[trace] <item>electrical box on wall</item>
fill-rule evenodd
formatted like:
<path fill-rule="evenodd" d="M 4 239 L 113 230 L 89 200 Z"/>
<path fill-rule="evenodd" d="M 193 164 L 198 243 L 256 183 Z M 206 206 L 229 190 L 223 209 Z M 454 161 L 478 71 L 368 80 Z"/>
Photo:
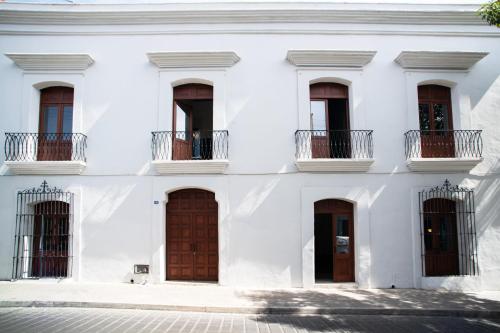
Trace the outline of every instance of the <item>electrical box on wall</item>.
<path fill-rule="evenodd" d="M 149 274 L 149 265 L 139 264 L 135 264 L 134 267 L 134 274 Z"/>

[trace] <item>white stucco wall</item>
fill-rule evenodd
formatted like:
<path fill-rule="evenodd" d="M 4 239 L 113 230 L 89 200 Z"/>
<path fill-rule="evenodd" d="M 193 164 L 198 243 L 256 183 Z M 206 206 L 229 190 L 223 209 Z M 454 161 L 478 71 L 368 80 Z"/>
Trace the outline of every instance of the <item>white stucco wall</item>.
<path fill-rule="evenodd" d="M 361 287 L 403 287 L 487 289 L 500 289 L 500 122 L 500 36 L 493 27 L 479 26 L 353 24 L 277 23 L 207 25 L 157 25 L 139 33 L 145 26 L 40 26 L 41 32 L 12 33 L 13 30 L 33 30 L 33 26 L 4 24 L 0 21 L 0 53 L 87 53 L 96 62 L 83 72 L 47 72 L 25 73 L 6 57 L 0 54 L 0 147 L 5 143 L 4 132 L 36 131 L 38 113 L 35 85 L 50 81 L 67 82 L 75 87 L 75 111 L 74 128 L 88 135 L 87 168 L 81 176 L 14 176 L 3 164 L 5 156 L 0 153 L 0 280 L 11 277 L 17 190 L 39 185 L 45 178 L 50 185 L 77 192 L 75 226 L 79 232 L 73 279 L 83 281 L 127 281 L 134 264 L 151 264 L 151 280 L 159 282 L 165 279 L 165 204 L 168 192 L 181 188 L 194 187 L 213 190 L 219 205 L 219 281 L 221 285 L 260 287 L 312 286 L 314 272 L 311 259 L 313 240 L 311 206 L 316 199 L 342 198 L 355 203 L 356 280 Z M 300 173 L 296 170 L 294 131 L 303 126 L 308 103 L 307 81 L 322 78 L 350 81 L 352 129 L 374 129 L 374 164 L 367 173 Z M 208 80 L 214 84 L 214 128 L 229 130 L 229 165 L 224 175 L 157 175 L 151 166 L 150 131 L 171 129 L 172 84 L 184 79 Z M 451 183 L 471 187 L 475 192 L 480 275 L 476 277 L 421 278 L 416 192 L 423 187 L 441 185 L 447 177 Z M 418 128 L 416 84 L 431 80 L 452 82 L 454 129 L 483 129 L 484 161 L 468 174 L 415 174 L 406 169 L 403 132 Z M 478 51 L 490 53 L 468 71 L 406 71 L 393 61 L 402 50 Z M 333 49 L 378 51 L 372 61 L 362 69 L 299 69 L 287 62 L 286 55 L 289 49 Z M 201 51 L 234 51 L 241 59 L 235 66 L 222 70 L 197 69 L 160 70 L 148 61 L 146 53 L 154 51 Z M 316 30 L 359 29 L 350 33 L 311 33 Z M 407 33 L 403 31 L 432 31 L 436 34 Z M 180 29 L 199 32 L 173 33 Z M 292 31 L 302 29 L 310 31 L 306 34 Z M 277 30 L 264 34 L 256 30 Z M 397 31 L 392 33 L 375 33 L 384 30 Z"/>

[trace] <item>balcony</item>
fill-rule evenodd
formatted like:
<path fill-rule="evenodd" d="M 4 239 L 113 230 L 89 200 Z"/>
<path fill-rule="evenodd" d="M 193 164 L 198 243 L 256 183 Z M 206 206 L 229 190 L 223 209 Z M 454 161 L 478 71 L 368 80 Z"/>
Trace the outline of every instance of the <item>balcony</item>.
<path fill-rule="evenodd" d="M 166 131 L 152 132 L 152 163 L 158 173 L 163 174 L 212 174 L 223 173 L 229 163 L 228 158 L 228 130 L 203 130 L 190 132 L 180 131 Z"/>
<path fill-rule="evenodd" d="M 87 138 L 84 134 L 78 133 L 6 133 L 6 138 L 4 148 L 6 158 L 5 161 L 6 166 L 15 174 L 81 174 L 86 166 L 86 160 L 85 151 L 87 144 Z"/>
<path fill-rule="evenodd" d="M 407 161 L 407 165 L 410 170 L 420 172 L 458 172 L 469 171 L 482 161 L 482 145 L 481 130 L 412 130 L 405 133 L 405 152 Z"/>
<path fill-rule="evenodd" d="M 318 172 L 366 172 L 370 167 L 374 161 L 373 156 L 373 149 L 372 130 L 297 130 L 295 133 L 296 149 L 296 164 L 299 171 Z"/>

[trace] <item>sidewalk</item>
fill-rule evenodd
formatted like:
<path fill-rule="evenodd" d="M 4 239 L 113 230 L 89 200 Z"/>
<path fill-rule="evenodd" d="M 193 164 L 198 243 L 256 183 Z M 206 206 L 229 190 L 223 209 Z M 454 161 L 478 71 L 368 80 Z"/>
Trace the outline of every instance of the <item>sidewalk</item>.
<path fill-rule="evenodd" d="M 181 311 L 274 314 L 354 314 L 450 316 L 479 317 L 500 318 L 500 291 L 459 293 L 455 292 L 406 289 L 309 289 L 294 288 L 275 290 L 254 290 L 223 287 L 212 284 L 198 284 L 168 283 L 155 285 L 121 284 L 95 284 L 47 281 L 19 281 L 15 282 L 0 282 L 0 307 L 24 307 L 28 306 L 120 308 Z"/>

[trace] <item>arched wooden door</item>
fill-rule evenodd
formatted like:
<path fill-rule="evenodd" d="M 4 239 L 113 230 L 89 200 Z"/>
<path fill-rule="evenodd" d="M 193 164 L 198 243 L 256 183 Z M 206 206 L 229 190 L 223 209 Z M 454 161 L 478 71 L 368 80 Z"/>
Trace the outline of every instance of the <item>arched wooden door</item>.
<path fill-rule="evenodd" d="M 69 238 L 69 203 L 58 201 L 47 201 L 34 205 L 34 211 L 32 243 L 32 258 L 31 262 L 32 268 L 32 277 L 64 277 L 68 276 L 68 268 Z"/>
<path fill-rule="evenodd" d="M 338 83 L 315 83 L 310 86 L 310 107 L 311 137 L 311 150 L 312 158 L 351 158 L 351 147 L 349 118 L 348 93 L 348 87 Z"/>
<path fill-rule="evenodd" d="M 37 157 L 38 160 L 60 161 L 71 160 L 72 152 L 72 134 L 73 112 L 73 99 L 74 93 L 73 88 L 67 87 L 50 87 L 41 90 L 40 99 L 39 128 L 39 133 Z"/>
<path fill-rule="evenodd" d="M 166 280 L 185 280 L 218 281 L 218 206 L 213 192 L 197 189 L 185 189 L 169 193 L 166 209 Z"/>
<path fill-rule="evenodd" d="M 318 201 L 314 205 L 314 220 L 315 226 L 314 230 L 315 238 L 315 275 L 316 281 L 354 282 L 354 236 L 353 213 L 353 204 L 345 201 L 332 199 Z"/>
<path fill-rule="evenodd" d="M 425 257 L 425 276 L 442 276 L 459 275 L 459 265 L 458 242 L 457 227 L 456 202 L 452 200 L 441 198 L 427 199 L 423 204 L 424 212 L 424 235 Z"/>
<path fill-rule="evenodd" d="M 455 150 L 453 130 L 450 88 L 438 85 L 422 85 L 418 87 L 419 112 L 419 116 L 421 139 L 421 147 L 422 157 L 455 157 Z"/>
<path fill-rule="evenodd" d="M 193 159 L 193 131 L 194 127 L 193 122 L 195 108 L 192 103 L 194 101 L 213 101 L 213 87 L 205 84 L 184 84 L 186 85 L 175 86 L 173 92 L 174 97 L 173 110 L 173 139 L 172 152 L 173 160 L 189 160 Z"/>

